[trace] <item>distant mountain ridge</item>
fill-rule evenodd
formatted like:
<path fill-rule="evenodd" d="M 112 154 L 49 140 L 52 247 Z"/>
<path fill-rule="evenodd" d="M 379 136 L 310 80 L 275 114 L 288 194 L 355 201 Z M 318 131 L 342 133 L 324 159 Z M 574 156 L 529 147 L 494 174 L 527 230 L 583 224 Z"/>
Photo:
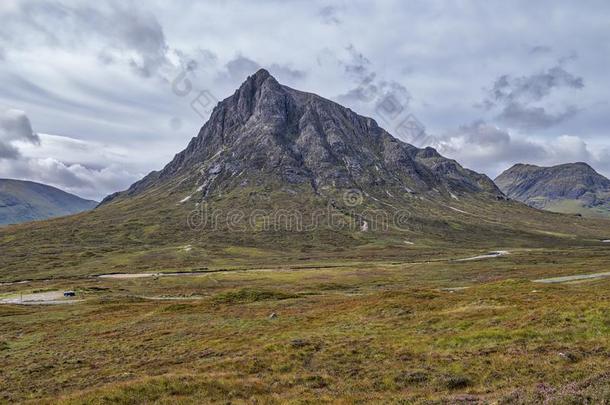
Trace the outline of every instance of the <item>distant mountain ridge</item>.
<path fill-rule="evenodd" d="M 46 219 L 73 214 L 92 209 L 97 205 L 97 201 L 87 200 L 61 190 L 54 187 L 34 182 L 9 179 L 0 179 L 0 226 Z"/>
<path fill-rule="evenodd" d="M 610 216 L 610 180 L 598 173 L 588 163 L 578 162 L 549 167 L 541 167 L 533 165 L 517 164 L 498 176 L 495 181 L 498 186 L 507 196 L 536 208 L 557 212 L 582 214 L 588 216 Z"/>

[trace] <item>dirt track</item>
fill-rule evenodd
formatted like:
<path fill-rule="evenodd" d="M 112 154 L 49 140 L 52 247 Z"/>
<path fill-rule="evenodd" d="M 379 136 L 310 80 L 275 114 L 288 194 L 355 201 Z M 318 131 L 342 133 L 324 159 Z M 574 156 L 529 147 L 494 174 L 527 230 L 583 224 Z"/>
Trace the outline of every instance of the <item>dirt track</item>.
<path fill-rule="evenodd" d="M 455 260 L 461 262 L 467 261 L 471 261 L 495 258 L 508 255 L 510 253 L 507 251 L 494 251 L 496 252 L 491 252 L 487 254 L 473 257 L 469 258 L 459 259 Z"/>
<path fill-rule="evenodd" d="M 17 295 L 16 294 L 6 298 L 0 299 L 0 304 L 36 305 L 70 304 L 83 301 L 76 299 L 63 297 L 63 291 L 51 291 L 47 292 Z"/>
<path fill-rule="evenodd" d="M 610 272 L 605 272 L 603 273 L 599 273 L 579 275 L 567 276 L 550 278 L 534 280 L 533 281 L 537 283 L 544 283 L 548 284 L 569 282 L 573 281 L 588 280 L 602 278 L 606 277 L 610 277 Z"/>

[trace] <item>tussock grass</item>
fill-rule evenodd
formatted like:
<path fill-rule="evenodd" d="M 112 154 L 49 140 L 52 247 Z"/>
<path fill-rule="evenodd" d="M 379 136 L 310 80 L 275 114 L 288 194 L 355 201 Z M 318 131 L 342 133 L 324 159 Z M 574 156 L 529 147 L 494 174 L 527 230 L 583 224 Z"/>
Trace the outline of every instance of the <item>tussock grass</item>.
<path fill-rule="evenodd" d="M 236 291 L 230 291 L 219 294 L 214 297 L 213 301 L 218 304 L 232 304 L 249 303 L 270 300 L 284 300 L 292 298 L 297 298 L 298 296 L 294 294 L 285 293 L 280 291 L 266 290 L 262 290 L 250 288 L 244 288 Z"/>
<path fill-rule="evenodd" d="M 127 280 L 97 279 L 70 279 L 0 287 L 3 293 L 40 289 L 76 289 L 84 294 L 86 302 L 70 306 L 34 307 L 0 305 L 0 402 L 71 403 L 341 403 L 421 403 L 497 402 L 533 404 L 542 403 L 603 403 L 609 399 L 607 368 L 610 352 L 610 279 L 599 279 L 576 284 L 542 285 L 529 281 L 543 277 L 591 272 L 591 266 L 602 268 L 610 264 L 605 250 L 573 250 L 516 250 L 504 258 L 478 262 L 378 263 L 271 271 L 230 271 L 203 275 Z M 204 299 L 185 302 L 143 300 L 139 296 L 198 296 Z M 441 290 L 460 286 L 470 287 L 462 290 Z"/>

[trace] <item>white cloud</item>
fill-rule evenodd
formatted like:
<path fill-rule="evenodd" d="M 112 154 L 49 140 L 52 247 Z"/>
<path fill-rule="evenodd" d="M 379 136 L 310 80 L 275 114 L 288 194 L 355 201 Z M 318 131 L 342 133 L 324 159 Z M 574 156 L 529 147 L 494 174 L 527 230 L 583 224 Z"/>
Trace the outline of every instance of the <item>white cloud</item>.
<path fill-rule="evenodd" d="M 3 177 L 34 181 L 51 185 L 86 198 L 99 200 L 110 193 L 126 188 L 145 174 L 148 165 L 141 155 L 134 154 L 122 147 L 60 136 L 44 134 L 37 134 L 35 143 L 30 138 L 14 136 L 8 145 L 11 159 L 0 159 L 0 171 Z M 11 114 L 21 121 L 28 119 L 23 112 Z M 3 154 L 3 146 L 0 142 L 0 158 Z M 18 126 L 21 130 L 25 126 Z"/>
<path fill-rule="evenodd" d="M 8 13 L 17 11 L 19 7 L 19 0 L 3 0 L 0 4 L 0 14 Z"/>
<path fill-rule="evenodd" d="M 16 161 L 0 165 L 0 172 L 6 173 L 9 177 L 36 181 L 55 186 L 69 192 L 88 198 L 99 200 L 105 196 L 114 192 L 125 189 L 150 171 L 151 164 L 146 156 L 118 145 L 106 144 L 93 141 L 85 141 L 62 136 L 40 134 L 40 145 L 34 145 L 23 142 L 13 143 L 20 150 L 21 158 Z"/>
<path fill-rule="evenodd" d="M 426 138 L 443 154 L 457 160 L 469 168 L 486 173 L 494 177 L 516 163 L 526 163 L 550 166 L 566 163 L 583 162 L 588 163 L 603 174 L 610 175 L 610 152 L 607 148 L 595 149 L 580 137 L 572 135 L 562 135 L 549 142 L 543 138 L 529 137 L 513 134 L 492 124 L 479 121 L 461 127 L 442 136 L 434 136 Z"/>
<path fill-rule="evenodd" d="M 79 164 L 67 164 L 50 157 L 49 158 L 35 159 L 30 158 L 18 160 L 9 166 L 0 161 L 0 169 L 11 178 L 35 181 L 54 186 L 63 190 L 83 197 L 97 200 L 115 190 L 124 188 L 128 184 L 138 179 L 138 176 L 128 172 L 121 166 L 113 164 L 100 169 L 88 168 Z"/>

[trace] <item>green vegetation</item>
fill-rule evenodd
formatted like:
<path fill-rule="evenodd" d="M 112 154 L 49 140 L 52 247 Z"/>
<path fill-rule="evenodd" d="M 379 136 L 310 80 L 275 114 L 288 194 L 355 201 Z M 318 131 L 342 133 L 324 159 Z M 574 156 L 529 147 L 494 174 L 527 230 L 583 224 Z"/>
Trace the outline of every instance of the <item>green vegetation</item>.
<path fill-rule="evenodd" d="M 557 249 L 514 249 L 508 256 L 472 262 L 439 261 L 410 263 L 397 260 L 364 263 L 319 264 L 314 268 L 268 267 L 243 271 L 229 270 L 199 275 L 118 280 L 76 277 L 0 286 L 1 294 L 71 289 L 85 302 L 70 305 L 36 306 L 0 305 L 0 402 L 65 403 L 69 404 L 152 403 L 352 403 L 375 402 L 398 403 L 538 403 L 548 400 L 554 404 L 599 403 L 610 400 L 610 376 L 607 368 L 610 351 L 610 278 L 559 284 L 537 284 L 530 280 L 554 276 L 584 274 L 610 267 L 607 246 Z M 447 250 L 446 257 L 465 258 L 462 251 Z"/>
<path fill-rule="evenodd" d="M 240 303 L 248 303 L 267 300 L 283 300 L 291 298 L 296 298 L 297 296 L 293 294 L 288 294 L 278 291 L 260 290 L 244 288 L 237 291 L 231 291 L 214 296 L 214 301 L 221 304 Z"/>
<path fill-rule="evenodd" d="M 560 404 L 607 401 L 610 382 L 607 370 L 610 342 L 610 278 L 583 280 L 574 283 L 540 284 L 530 280 L 607 271 L 610 266 L 608 222 L 533 210 L 522 204 L 476 193 L 450 196 L 390 192 L 397 197 L 364 196 L 361 206 L 346 207 L 340 193 L 321 196 L 307 189 L 282 192 L 282 185 L 236 187 L 207 199 L 211 207 L 225 213 L 240 209 L 246 219 L 230 227 L 224 222 L 210 228 L 188 227 L 187 220 L 197 208 L 195 201 L 180 202 L 197 190 L 196 176 L 186 176 L 153 185 L 147 192 L 113 202 L 85 214 L 0 228 L 0 299 L 41 291 L 75 290 L 80 303 L 49 305 L 0 304 L 0 402 L 63 403 L 366 403 L 441 403 L 472 402 L 539 403 L 545 400 Z M 279 210 L 289 210 L 309 219 L 316 210 L 329 213 L 339 226 L 324 216 L 313 230 L 284 229 L 269 217 Z M 383 228 L 369 217 L 367 231 L 361 229 L 365 211 L 393 208 L 406 213 L 403 222 Z M 123 273 L 189 273 L 128 279 L 98 278 L 100 274 Z M 478 261 L 455 261 L 499 250 L 511 251 L 509 255 Z M 242 228 L 255 210 L 263 210 L 251 228 Z"/>
<path fill-rule="evenodd" d="M 548 202 L 544 205 L 546 210 L 559 213 L 575 214 L 579 214 L 584 217 L 595 218 L 606 218 L 610 217 L 610 204 L 607 203 L 596 206 L 592 206 L 580 200 L 573 200 L 567 199 L 552 202 Z"/>

